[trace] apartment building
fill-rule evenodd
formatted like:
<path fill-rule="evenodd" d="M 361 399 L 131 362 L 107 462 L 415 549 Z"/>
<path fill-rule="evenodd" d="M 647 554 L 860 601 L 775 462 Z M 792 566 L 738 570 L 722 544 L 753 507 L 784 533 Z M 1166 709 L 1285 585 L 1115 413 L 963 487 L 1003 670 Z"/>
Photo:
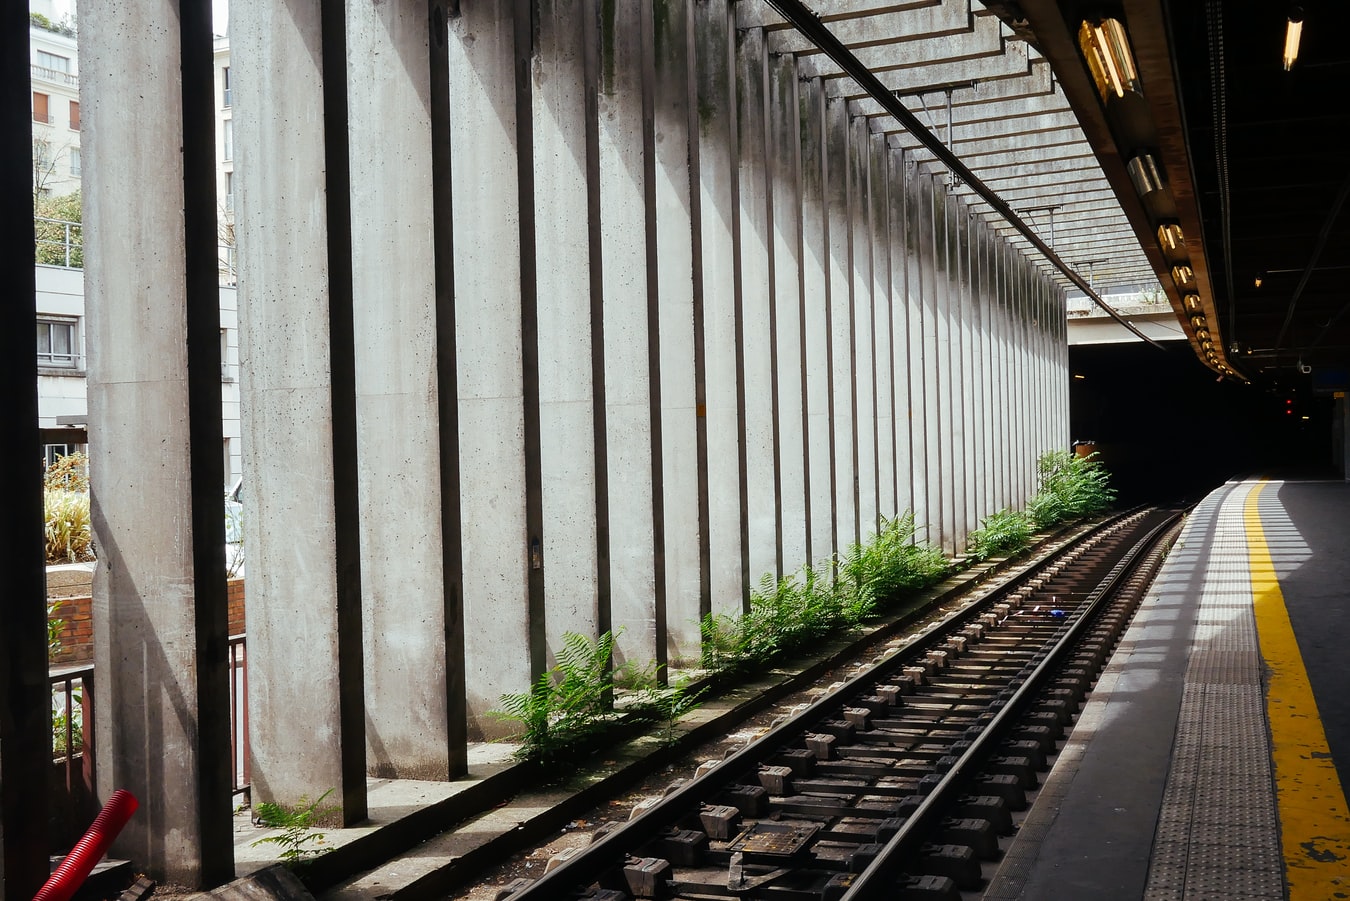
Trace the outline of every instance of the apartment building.
<path fill-rule="evenodd" d="M 44 437 L 44 454 L 48 462 L 60 455 L 86 449 L 84 425 L 87 417 L 85 308 L 81 227 L 78 222 L 42 220 L 36 269 L 39 418 Z M 55 199 L 80 190 L 79 78 L 77 38 L 69 11 L 56 10 L 51 0 L 34 3 L 30 36 L 33 119 L 33 197 Z M 217 195 L 219 199 L 221 352 L 222 358 L 221 389 L 225 479 L 227 487 L 241 474 L 238 331 L 236 311 L 233 234 L 233 151 L 228 37 L 215 37 L 216 82 L 213 102 L 217 111 Z"/>

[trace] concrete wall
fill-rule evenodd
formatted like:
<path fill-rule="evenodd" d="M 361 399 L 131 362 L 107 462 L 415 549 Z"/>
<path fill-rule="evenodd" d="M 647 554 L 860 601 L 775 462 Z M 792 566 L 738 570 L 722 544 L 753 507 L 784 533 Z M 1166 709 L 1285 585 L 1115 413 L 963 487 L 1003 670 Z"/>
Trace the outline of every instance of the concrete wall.
<path fill-rule="evenodd" d="M 845 551 L 894 516 L 914 512 L 921 536 L 955 553 L 989 512 L 1026 503 L 1038 453 L 1068 444 L 1063 299 L 1040 270 L 993 234 L 943 173 L 918 163 L 827 79 L 811 75 L 727 0 L 645 5 L 498 0 L 434 7 L 428 34 L 424 6 L 264 1 L 237 10 L 232 25 L 243 442 L 250 486 L 248 623 L 257 797 L 291 801 L 341 785 L 344 820 L 363 814 L 365 773 L 453 776 L 465 741 L 504 735 L 511 727 L 492 715 L 504 692 L 522 691 L 554 658 L 567 632 L 619 631 L 621 656 L 679 664 L 697 660 L 699 617 L 745 610 L 754 583 Z M 171 153 L 170 135 L 137 154 Z M 98 326 L 112 336 L 127 324 L 108 318 Z M 462 607 L 451 588 L 462 568 Z"/>

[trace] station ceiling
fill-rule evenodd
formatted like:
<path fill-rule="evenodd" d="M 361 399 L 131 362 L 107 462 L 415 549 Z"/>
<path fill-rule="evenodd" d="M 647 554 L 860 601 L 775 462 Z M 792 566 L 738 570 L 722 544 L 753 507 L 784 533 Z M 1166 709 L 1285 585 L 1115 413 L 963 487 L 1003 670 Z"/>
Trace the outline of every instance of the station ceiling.
<path fill-rule="evenodd" d="M 994 226 L 1044 260 L 1045 267 L 1069 290 L 1102 299 L 1145 294 L 1171 306 L 1199 364 L 1232 378 L 1258 381 L 1281 370 L 1313 369 L 1334 378 L 1350 358 L 1350 218 L 1344 212 L 1350 181 L 1346 86 L 1350 70 L 1350 4 L 1321 0 L 1297 8 L 1281 3 L 1239 4 L 1217 0 L 1124 0 L 1105 4 L 1060 0 L 813 0 L 771 0 L 739 4 L 739 15 L 771 28 L 770 50 L 795 54 L 804 70 L 824 76 L 835 94 L 847 97 L 899 146 L 947 177 Z M 1097 27 L 1097 43 L 1128 54 L 1136 71 L 1118 91 L 1098 87 L 1079 38 L 1085 21 Z M 1287 72 L 1282 61 L 1289 16 L 1304 20 L 1299 56 Z"/>

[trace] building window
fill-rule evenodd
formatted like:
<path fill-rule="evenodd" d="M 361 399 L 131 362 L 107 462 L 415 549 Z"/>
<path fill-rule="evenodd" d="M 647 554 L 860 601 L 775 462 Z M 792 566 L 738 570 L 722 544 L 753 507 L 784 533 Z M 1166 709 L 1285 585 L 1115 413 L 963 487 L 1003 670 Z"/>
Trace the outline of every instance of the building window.
<path fill-rule="evenodd" d="M 233 171 L 227 171 L 224 173 L 225 195 L 225 211 L 232 212 L 234 208 Z"/>
<path fill-rule="evenodd" d="M 70 74 L 70 58 L 50 53 L 42 50 L 37 50 L 37 65 L 50 70 L 64 74 Z"/>
<path fill-rule="evenodd" d="M 222 126 L 222 134 L 223 140 L 222 147 L 223 153 L 222 158 L 225 162 L 232 160 L 232 120 L 224 119 Z"/>
<path fill-rule="evenodd" d="M 80 131 L 80 105 L 78 101 L 70 101 L 69 106 L 69 128 L 74 131 Z"/>
<path fill-rule="evenodd" d="M 81 160 L 79 148 L 70 148 L 69 152 L 70 168 L 70 173 L 73 177 L 81 175 Z"/>
<path fill-rule="evenodd" d="M 232 90 L 230 76 L 230 67 L 226 66 L 222 68 L 222 107 L 229 108 L 232 106 Z"/>
<path fill-rule="evenodd" d="M 66 368 L 78 368 L 79 362 L 76 321 L 49 320 L 39 319 L 37 323 L 37 353 L 39 366 Z"/>
<path fill-rule="evenodd" d="M 46 124 L 51 124 L 51 119 L 49 107 L 49 96 L 44 93 L 34 91 L 32 94 L 33 102 L 33 121 Z"/>

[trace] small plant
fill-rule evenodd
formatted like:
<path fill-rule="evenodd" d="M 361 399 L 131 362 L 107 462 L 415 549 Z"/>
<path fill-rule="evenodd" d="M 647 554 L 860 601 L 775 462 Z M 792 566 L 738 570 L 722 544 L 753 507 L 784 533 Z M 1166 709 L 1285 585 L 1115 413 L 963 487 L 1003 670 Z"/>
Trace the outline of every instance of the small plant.
<path fill-rule="evenodd" d="M 45 520 L 44 529 L 46 561 L 50 564 L 81 562 L 93 559 L 89 496 L 87 492 L 81 492 L 50 489 L 44 492 L 44 506 Z"/>
<path fill-rule="evenodd" d="M 845 582 L 851 594 L 861 602 L 871 599 L 875 603 L 884 603 L 900 593 L 926 587 L 948 575 L 951 565 L 939 548 L 915 540 L 915 521 L 912 511 L 883 522 L 881 530 L 865 545 L 853 544 L 840 562 L 841 581 Z"/>
<path fill-rule="evenodd" d="M 609 631 L 594 641 L 580 634 L 569 632 L 564 634 L 556 665 L 539 676 L 527 692 L 502 694 L 499 709 L 489 712 L 496 718 L 518 721 L 523 726 L 522 745 L 517 754 L 519 758 L 543 763 L 556 762 L 571 755 L 584 743 L 602 732 L 618 719 L 613 700 L 615 683 L 634 683 L 638 668 L 631 664 L 612 667 L 614 635 Z"/>
<path fill-rule="evenodd" d="M 659 723 L 661 744 L 667 748 L 675 743 L 675 725 L 682 716 L 701 706 L 701 699 L 707 688 L 692 689 L 688 681 L 682 681 L 665 687 L 657 686 L 649 676 L 655 673 L 644 671 L 641 681 L 643 686 L 628 694 L 622 701 L 623 709 L 639 718 Z"/>
<path fill-rule="evenodd" d="M 1008 556 L 1024 549 L 1029 545 L 1033 529 L 1031 518 L 1025 513 L 1004 509 L 991 514 L 985 519 L 981 528 L 968 535 L 968 556 L 976 562 L 999 556 Z"/>
<path fill-rule="evenodd" d="M 282 830 L 278 833 L 262 837 L 251 844 L 255 847 L 264 844 L 275 844 L 280 848 L 279 859 L 292 870 L 309 857 L 320 853 L 320 849 L 313 846 L 322 844 L 326 834 L 313 831 L 315 823 L 334 808 L 321 806 L 323 802 L 334 790 L 328 789 L 313 803 L 302 797 L 296 806 L 285 806 L 269 802 L 259 802 L 254 809 L 254 820 L 257 825 Z"/>
<path fill-rule="evenodd" d="M 1098 453 L 1081 456 L 1063 450 L 1046 452 L 1038 459 L 1039 491 L 1029 502 L 1027 513 L 1038 530 L 1105 511 L 1115 502 L 1116 492 L 1109 487 L 1109 475 L 1098 459 Z"/>
<path fill-rule="evenodd" d="M 59 600 L 49 599 L 47 603 L 47 630 L 49 659 L 59 655 L 63 648 L 61 637 L 65 624 L 64 620 L 56 617 L 61 605 Z"/>
<path fill-rule="evenodd" d="M 83 750 L 82 688 L 72 692 L 70 709 L 66 709 L 60 695 L 53 693 L 52 734 L 53 759 L 58 760 Z M 69 726 L 69 741 L 66 733 Z"/>

